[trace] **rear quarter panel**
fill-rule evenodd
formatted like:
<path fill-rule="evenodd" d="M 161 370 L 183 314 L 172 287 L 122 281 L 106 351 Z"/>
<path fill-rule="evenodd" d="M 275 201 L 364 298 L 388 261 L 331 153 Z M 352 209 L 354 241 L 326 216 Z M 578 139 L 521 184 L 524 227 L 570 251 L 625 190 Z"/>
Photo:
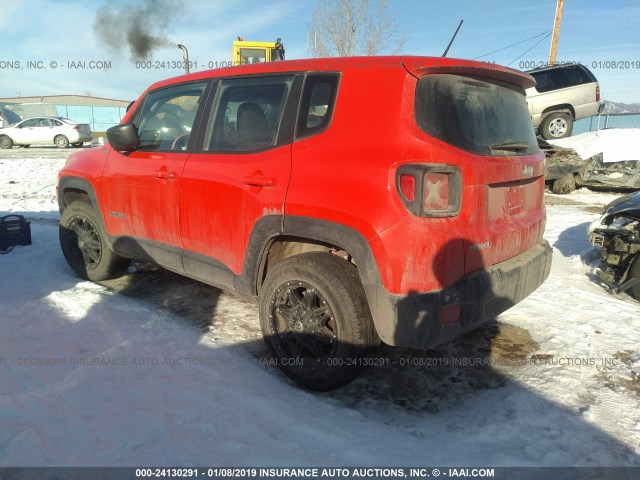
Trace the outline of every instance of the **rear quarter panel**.
<path fill-rule="evenodd" d="M 400 202 L 390 203 L 389 168 L 393 163 L 404 160 L 399 145 L 403 126 L 398 120 L 407 104 L 412 103 L 415 80 L 398 64 L 387 69 L 357 68 L 350 69 L 342 73 L 332 121 L 328 129 L 316 135 L 295 141 L 292 147 L 292 174 L 285 207 L 287 215 L 311 217 L 350 226 L 360 232 L 368 240 L 407 214 Z"/>
<path fill-rule="evenodd" d="M 414 115 L 414 102 L 417 79 L 405 70 L 393 69 L 377 72 L 363 69 L 343 72 L 332 124 L 328 130 L 316 136 L 295 141 L 292 151 L 292 179 L 286 201 L 285 231 L 288 215 L 319 218 L 355 228 L 368 241 L 387 291 L 400 294 L 436 290 L 452 284 L 466 273 L 517 255 L 541 240 L 545 222 L 545 213 L 542 201 L 544 153 L 516 158 L 487 158 L 465 152 L 429 136 L 418 128 Z M 395 184 L 397 167 L 410 163 L 432 163 L 454 165 L 461 169 L 464 187 L 461 212 L 455 218 L 422 218 L 411 215 L 400 201 Z M 530 207 L 506 219 L 502 185 L 522 181 L 525 166 L 529 176 L 525 199 Z M 473 246 L 494 240 L 490 251 L 473 250 Z M 497 207 L 491 210 L 489 202 L 491 194 Z M 500 183 L 500 188 L 490 190 L 489 184 Z"/>

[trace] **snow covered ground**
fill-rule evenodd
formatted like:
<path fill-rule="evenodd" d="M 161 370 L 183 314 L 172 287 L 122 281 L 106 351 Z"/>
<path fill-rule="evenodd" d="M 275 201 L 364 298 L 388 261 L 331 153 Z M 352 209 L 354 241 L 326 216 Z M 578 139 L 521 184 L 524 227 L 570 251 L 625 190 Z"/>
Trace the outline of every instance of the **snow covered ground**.
<path fill-rule="evenodd" d="M 598 216 L 593 206 L 606 204 L 615 196 L 581 190 L 560 199 L 549 196 L 550 203 L 577 203 L 548 205 L 547 238 L 554 247 L 554 264 L 548 281 L 534 294 L 499 317 L 498 321 L 427 353 L 383 347 L 379 353 L 389 363 L 366 371 L 362 378 L 339 391 L 322 395 L 298 389 L 272 366 L 261 340 L 256 308 L 218 290 L 145 265 L 136 265 L 125 279 L 98 285 L 76 279 L 59 251 L 56 222 L 55 176 L 70 151 L 44 148 L 0 150 L 0 216 L 14 211 L 31 218 L 33 243 L 0 257 L 0 466 L 212 466 L 369 466 L 451 465 L 464 466 L 640 466 L 640 304 L 627 296 L 611 296 L 593 275 L 598 253 L 587 242 L 586 226 Z"/>

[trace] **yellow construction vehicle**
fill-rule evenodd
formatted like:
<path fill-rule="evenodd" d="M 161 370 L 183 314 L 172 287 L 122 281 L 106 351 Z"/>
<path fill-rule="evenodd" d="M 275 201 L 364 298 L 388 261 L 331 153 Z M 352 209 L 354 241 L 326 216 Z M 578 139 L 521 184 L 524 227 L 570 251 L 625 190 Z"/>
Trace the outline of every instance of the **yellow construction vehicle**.
<path fill-rule="evenodd" d="M 233 42 L 232 51 L 232 61 L 234 65 L 269 62 L 280 60 L 284 60 L 284 48 L 280 38 L 277 39 L 276 42 L 264 42 L 246 41 L 239 36 L 237 40 Z"/>

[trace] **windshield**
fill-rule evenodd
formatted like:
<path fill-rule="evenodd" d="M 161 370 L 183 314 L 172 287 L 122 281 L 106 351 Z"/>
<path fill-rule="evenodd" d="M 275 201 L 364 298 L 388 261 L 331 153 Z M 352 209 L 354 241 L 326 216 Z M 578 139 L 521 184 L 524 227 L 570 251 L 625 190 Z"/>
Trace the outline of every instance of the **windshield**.
<path fill-rule="evenodd" d="M 3 106 L 0 106 L 0 115 L 4 121 L 4 127 L 20 122 L 22 120 L 20 116 L 8 109 Z"/>
<path fill-rule="evenodd" d="M 538 152 L 538 145 L 528 111 L 524 91 L 519 87 L 495 80 L 477 77 L 446 74 L 434 74 L 421 77 L 416 88 L 415 117 L 419 128 L 428 134 L 454 146 L 473 153 L 486 156 L 509 156 L 534 154 Z"/>

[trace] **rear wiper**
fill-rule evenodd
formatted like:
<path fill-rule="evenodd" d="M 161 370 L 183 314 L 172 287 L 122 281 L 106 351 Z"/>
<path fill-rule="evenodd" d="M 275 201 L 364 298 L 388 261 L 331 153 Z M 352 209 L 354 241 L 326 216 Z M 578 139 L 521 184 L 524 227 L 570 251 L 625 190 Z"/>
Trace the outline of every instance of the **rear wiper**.
<path fill-rule="evenodd" d="M 505 142 L 503 143 L 489 146 L 493 150 L 517 151 L 528 150 L 530 146 L 528 143 L 520 142 Z"/>

